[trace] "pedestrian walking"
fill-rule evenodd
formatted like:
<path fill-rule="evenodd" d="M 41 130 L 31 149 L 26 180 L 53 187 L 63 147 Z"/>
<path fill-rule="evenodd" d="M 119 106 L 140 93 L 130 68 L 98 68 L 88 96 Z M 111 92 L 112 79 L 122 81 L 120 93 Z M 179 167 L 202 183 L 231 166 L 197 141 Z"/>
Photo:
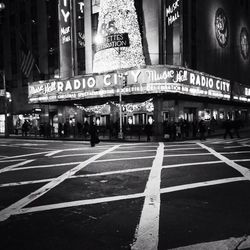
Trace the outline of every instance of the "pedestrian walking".
<path fill-rule="evenodd" d="M 233 122 L 232 125 L 234 134 L 238 137 L 236 138 L 240 138 L 239 130 L 242 124 L 241 123 L 240 119 L 236 118 Z"/>
<path fill-rule="evenodd" d="M 97 145 L 100 141 L 98 137 L 98 132 L 96 126 L 92 120 L 89 127 L 90 141 L 91 148 L 92 147 L 94 147 L 96 143 Z"/>
<path fill-rule="evenodd" d="M 227 137 L 228 134 L 232 140 L 233 137 L 232 132 L 231 133 L 232 125 L 232 121 L 228 118 L 224 121 L 223 126 L 225 130 L 224 135 L 224 139 L 228 138 Z"/>
<path fill-rule="evenodd" d="M 147 138 L 147 142 L 149 142 L 151 138 L 150 138 L 152 135 L 152 124 L 151 124 L 148 122 L 145 126 L 145 131 Z"/>
<path fill-rule="evenodd" d="M 201 120 L 200 121 L 198 126 L 199 128 L 200 140 L 206 140 L 206 135 L 205 137 L 206 129 L 206 125 L 203 119 Z"/>

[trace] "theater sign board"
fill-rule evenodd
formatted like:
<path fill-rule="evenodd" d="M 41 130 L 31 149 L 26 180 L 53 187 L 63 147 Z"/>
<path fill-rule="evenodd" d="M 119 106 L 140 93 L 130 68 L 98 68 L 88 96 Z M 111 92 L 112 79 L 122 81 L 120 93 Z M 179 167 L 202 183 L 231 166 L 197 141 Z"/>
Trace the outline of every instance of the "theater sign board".
<path fill-rule="evenodd" d="M 145 68 L 129 70 L 125 72 L 123 71 L 127 76 L 127 86 L 122 89 L 123 95 L 140 94 L 169 93 L 177 93 L 189 95 L 222 99 L 229 100 L 231 92 L 229 81 L 211 76 L 210 75 L 180 67 L 168 66 L 165 65 L 161 66 L 149 66 Z M 113 72 L 110 73 L 86 75 L 64 80 L 54 80 L 34 82 L 29 84 L 29 103 L 52 102 L 67 100 L 77 100 L 89 98 L 95 98 L 115 96 L 119 96 L 120 84 L 122 77 Z"/>
<path fill-rule="evenodd" d="M 250 102 L 250 86 L 248 85 L 241 84 L 237 83 L 238 84 L 234 84 L 233 89 L 233 100 L 237 101 L 246 102 Z"/>

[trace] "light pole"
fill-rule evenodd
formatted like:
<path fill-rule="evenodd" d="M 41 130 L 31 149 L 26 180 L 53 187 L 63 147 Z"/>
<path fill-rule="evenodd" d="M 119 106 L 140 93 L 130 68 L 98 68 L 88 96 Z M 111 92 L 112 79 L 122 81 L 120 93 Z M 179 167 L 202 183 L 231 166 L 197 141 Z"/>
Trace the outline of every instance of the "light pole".
<path fill-rule="evenodd" d="M 4 105 L 4 109 L 5 123 L 4 121 L 5 125 L 5 137 L 8 137 L 9 135 L 8 131 L 7 118 L 7 104 L 6 87 L 6 82 L 5 71 L 3 70 L 1 71 L 0 71 L 3 81 L 3 89 Z M 0 5 L 0 11 L 4 10 L 5 8 L 5 4 L 1 2 Z"/>
<path fill-rule="evenodd" d="M 119 139 L 123 139 L 123 134 L 122 121 L 123 123 L 122 118 L 123 118 L 122 115 L 122 79 L 121 74 L 118 73 L 118 72 L 117 70 L 117 75 L 119 80 L 120 89 L 119 90 L 119 130 L 118 137 Z M 119 69 L 121 69 L 121 61 L 120 54 L 121 50 L 119 46 L 118 50 L 119 62 Z"/>

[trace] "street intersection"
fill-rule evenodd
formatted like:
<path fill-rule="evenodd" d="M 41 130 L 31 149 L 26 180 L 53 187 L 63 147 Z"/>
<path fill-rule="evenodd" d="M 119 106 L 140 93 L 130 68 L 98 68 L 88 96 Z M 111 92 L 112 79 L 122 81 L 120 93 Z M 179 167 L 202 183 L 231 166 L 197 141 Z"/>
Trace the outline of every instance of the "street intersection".
<path fill-rule="evenodd" d="M 178 142 L 124 143 L 114 142 L 102 142 L 92 149 L 88 142 L 41 140 L 0 139 L 0 219 L 1 249 L 7 250 L 12 249 L 26 250 L 31 249 L 74 249 L 109 250 L 118 249 L 250 249 L 250 138 L 225 140 L 214 138 L 202 142 L 198 140 Z"/>

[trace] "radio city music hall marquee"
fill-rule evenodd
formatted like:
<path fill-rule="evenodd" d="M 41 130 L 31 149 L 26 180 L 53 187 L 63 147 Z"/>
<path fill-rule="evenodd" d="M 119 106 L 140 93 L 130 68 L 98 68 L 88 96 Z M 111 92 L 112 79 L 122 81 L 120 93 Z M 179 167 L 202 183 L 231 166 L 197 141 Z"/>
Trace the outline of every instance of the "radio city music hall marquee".
<path fill-rule="evenodd" d="M 119 96 L 120 89 L 124 95 L 139 94 L 170 93 L 179 93 L 189 95 L 224 99 L 229 101 L 231 91 L 230 82 L 226 80 L 184 68 L 171 66 L 148 66 L 145 68 L 133 70 L 123 71 L 127 79 L 127 85 L 122 88 L 120 87 L 123 76 L 114 72 L 103 74 L 86 75 L 64 80 L 55 80 L 34 82 L 29 84 L 29 103 L 47 102 L 51 102 L 67 100 L 77 100 L 89 98 L 96 98 L 114 96 Z"/>

